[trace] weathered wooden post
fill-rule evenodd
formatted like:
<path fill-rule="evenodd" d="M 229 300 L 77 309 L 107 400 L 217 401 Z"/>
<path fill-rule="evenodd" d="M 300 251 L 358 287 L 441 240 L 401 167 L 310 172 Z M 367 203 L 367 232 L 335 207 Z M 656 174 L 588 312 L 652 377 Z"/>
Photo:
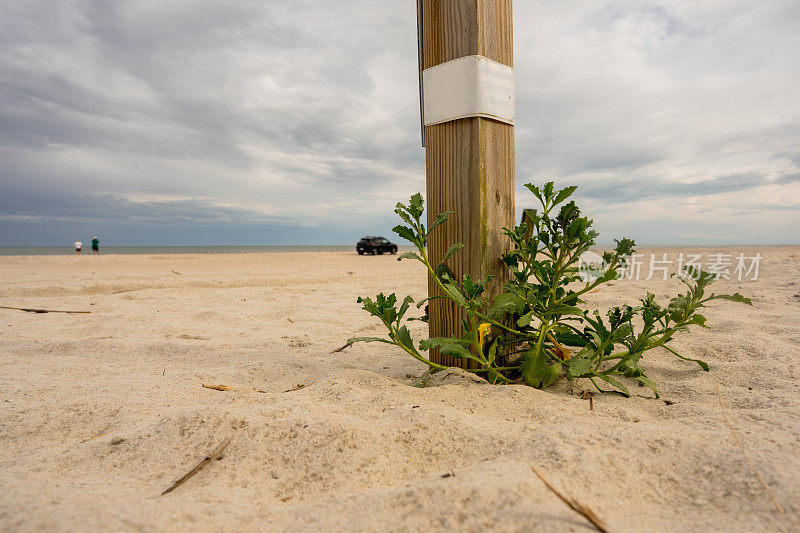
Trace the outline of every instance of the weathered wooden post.
<path fill-rule="evenodd" d="M 500 257 L 509 247 L 508 239 L 501 235 L 501 227 L 514 227 L 514 89 L 512 29 L 512 0 L 418 0 L 423 114 L 423 143 L 426 149 L 427 198 L 427 215 L 429 226 L 440 212 L 455 211 L 449 221 L 434 232 L 428 243 L 428 254 L 436 262 L 451 244 L 461 242 L 466 246 L 449 260 L 447 265 L 458 279 L 467 272 L 475 279 L 495 275 L 486 297 L 490 299 L 500 292 L 507 279 Z M 429 301 L 429 328 L 431 337 L 462 335 L 462 312 L 448 301 L 437 299 Z M 442 355 L 433 349 L 429 355 L 432 361 L 453 366 L 466 366 L 470 361 Z M 429 279 L 429 296 L 438 295 L 438 287 Z"/>

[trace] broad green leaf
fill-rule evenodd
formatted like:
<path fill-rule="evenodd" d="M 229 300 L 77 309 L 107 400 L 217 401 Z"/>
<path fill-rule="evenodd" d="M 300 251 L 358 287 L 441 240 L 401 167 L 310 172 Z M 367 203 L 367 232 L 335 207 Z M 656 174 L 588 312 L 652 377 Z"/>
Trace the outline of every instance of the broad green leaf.
<path fill-rule="evenodd" d="M 568 366 L 567 376 L 571 378 L 577 378 L 582 376 L 592 370 L 593 366 L 589 360 L 582 357 L 574 357 L 567 361 Z"/>
<path fill-rule="evenodd" d="M 441 346 L 449 344 L 459 344 L 465 346 L 469 346 L 469 341 L 463 339 L 459 339 L 450 337 L 435 337 L 420 341 L 419 346 L 421 350 L 426 351 L 436 346 Z"/>
<path fill-rule="evenodd" d="M 574 333 L 568 332 L 563 333 L 558 333 L 556 336 L 557 340 L 563 345 L 570 346 L 586 346 L 587 342 L 583 336 Z"/>
<path fill-rule="evenodd" d="M 545 388 L 556 381 L 561 373 L 561 365 L 557 363 L 553 364 L 548 364 L 547 357 L 542 353 L 536 354 L 535 350 L 531 349 L 526 353 L 520 370 L 525 383 L 536 388 Z"/>
<path fill-rule="evenodd" d="M 450 355 L 454 356 L 458 358 L 464 358 L 475 359 L 474 355 L 466 348 L 459 344 L 444 344 L 440 346 L 440 352 L 444 355 Z"/>
<path fill-rule="evenodd" d="M 461 306 L 465 308 L 469 306 L 465 298 L 459 287 L 451 283 L 445 283 L 444 286 L 450 293 L 455 301 Z"/>
<path fill-rule="evenodd" d="M 521 311 L 525 303 L 520 297 L 515 294 L 507 292 L 504 292 L 494 299 L 494 305 L 488 313 L 488 316 L 495 317 L 507 312 L 514 313 Z"/>

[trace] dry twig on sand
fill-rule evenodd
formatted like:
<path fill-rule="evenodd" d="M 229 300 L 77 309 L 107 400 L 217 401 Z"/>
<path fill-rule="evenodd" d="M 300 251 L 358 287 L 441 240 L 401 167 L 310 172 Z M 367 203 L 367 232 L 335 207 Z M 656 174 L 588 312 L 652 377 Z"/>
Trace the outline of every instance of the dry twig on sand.
<path fill-rule="evenodd" d="M 211 462 L 220 456 L 220 455 L 230 442 L 233 437 L 227 437 L 191 470 L 167 489 L 160 494 L 165 495 L 181 485 L 205 467 Z"/>
<path fill-rule="evenodd" d="M 599 531 L 605 533 L 609 533 L 607 527 L 591 508 L 579 502 L 570 496 L 566 496 L 559 492 L 534 466 L 530 466 L 531 469 L 545 485 L 545 486 L 574 511 L 582 515 Z"/>
<path fill-rule="evenodd" d="M 341 352 L 349 347 L 352 345 L 347 343 L 342 346 L 330 352 L 331 353 L 336 353 Z"/>
<path fill-rule="evenodd" d="M 583 391 L 580 397 L 582 399 L 588 399 L 589 401 L 589 405 L 590 411 L 593 411 L 593 399 L 594 393 L 590 391 Z"/>
<path fill-rule="evenodd" d="M 107 293 L 110 295 L 122 294 L 123 293 L 132 292 L 141 290 L 145 290 L 142 288 L 137 288 L 133 289 L 128 289 Z"/>
<path fill-rule="evenodd" d="M 774 505 L 781 514 L 784 514 L 784 511 L 777 501 L 774 495 L 759 472 L 755 467 L 749 458 L 738 435 L 730 421 L 727 415 L 725 406 L 722 399 L 719 389 L 715 382 L 715 390 L 721 407 L 724 420 L 735 440 L 747 463 L 770 497 Z"/>
<path fill-rule="evenodd" d="M 313 383 L 312 381 L 312 383 L 304 384 L 298 384 L 295 386 L 289 389 L 282 391 L 284 393 L 297 391 L 302 389 L 305 388 Z"/>
<path fill-rule="evenodd" d="M 220 391 L 226 391 L 233 390 L 233 387 L 231 387 L 224 385 L 220 385 L 222 384 L 217 385 L 201 384 L 203 388 L 205 388 Z"/>
<path fill-rule="evenodd" d="M 99 434 L 93 437 L 84 440 L 80 442 L 83 443 L 89 442 L 109 434 L 115 431 L 117 429 L 116 428 L 112 426 L 112 427 L 105 430 Z"/>
<path fill-rule="evenodd" d="M 26 312 L 37 313 L 41 314 L 44 313 L 56 313 L 79 314 L 90 314 L 92 311 L 81 311 L 59 310 L 55 310 L 32 308 L 24 308 L 5 306 L 0 306 L 3 309 L 18 310 Z"/>

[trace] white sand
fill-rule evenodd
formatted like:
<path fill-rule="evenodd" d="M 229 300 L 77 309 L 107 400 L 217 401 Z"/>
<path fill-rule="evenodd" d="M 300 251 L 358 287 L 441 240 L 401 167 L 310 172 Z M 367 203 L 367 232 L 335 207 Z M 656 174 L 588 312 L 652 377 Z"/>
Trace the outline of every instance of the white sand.
<path fill-rule="evenodd" d="M 410 386 L 425 367 L 391 346 L 370 344 L 331 354 L 350 336 L 382 334 L 381 327 L 356 304 L 355 297 L 385 291 L 424 296 L 425 278 L 417 263 L 343 253 L 122 256 L 0 257 L 0 305 L 93 311 L 89 315 L 35 314 L 0 309 L 3 331 L 0 352 L 0 530 L 200 529 L 205 530 L 414 530 L 591 531 L 586 522 L 557 499 L 528 469 L 533 464 L 595 511 L 616 531 L 733 530 L 796 531 L 800 526 L 800 248 L 766 248 L 758 282 L 718 282 L 715 291 L 739 291 L 753 298 L 754 308 L 728 302 L 713 303 L 706 313 L 712 328 L 679 337 L 673 345 L 681 352 L 705 359 L 712 367 L 710 374 L 661 350 L 646 357 L 645 365 L 663 393 L 659 401 L 639 387 L 631 400 L 608 394 L 594 396 L 594 411 L 579 395 L 587 385 L 563 383 L 544 392 L 523 386 L 492 386 L 455 375 L 438 376 L 427 389 Z M 616 283 L 590 296 L 598 307 L 636 299 L 650 289 L 663 301 L 680 287 L 678 280 Z M 723 420 L 714 385 L 718 385 L 747 453 L 786 512 L 781 516 L 750 468 Z M 158 496 L 228 435 L 234 437 L 223 456 L 169 495 Z M 200 387 L 202 383 L 235 386 L 225 393 Z M 413 323 L 416 339 L 425 338 L 425 324 Z M 283 393 L 299 383 L 308 387 Z"/>

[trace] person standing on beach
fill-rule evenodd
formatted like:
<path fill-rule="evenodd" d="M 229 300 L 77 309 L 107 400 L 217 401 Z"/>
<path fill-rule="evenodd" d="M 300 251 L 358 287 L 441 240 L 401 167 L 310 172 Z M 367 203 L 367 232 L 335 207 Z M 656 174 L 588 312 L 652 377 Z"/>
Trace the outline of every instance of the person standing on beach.
<path fill-rule="evenodd" d="M 94 236 L 91 243 L 91 246 L 93 253 L 99 255 L 99 239 L 95 236 Z"/>
<path fill-rule="evenodd" d="M 82 243 L 79 238 L 74 244 L 76 254 L 80 254 L 82 250 Z"/>

